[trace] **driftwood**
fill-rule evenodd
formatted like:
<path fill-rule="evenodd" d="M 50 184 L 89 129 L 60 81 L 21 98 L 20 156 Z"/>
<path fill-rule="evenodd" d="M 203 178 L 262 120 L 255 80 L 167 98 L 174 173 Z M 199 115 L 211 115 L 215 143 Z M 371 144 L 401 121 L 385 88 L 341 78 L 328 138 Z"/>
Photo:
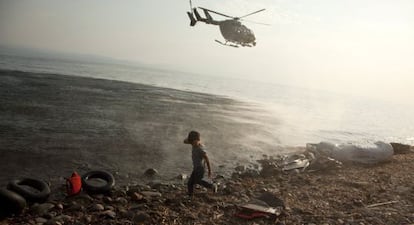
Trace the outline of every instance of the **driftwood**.
<path fill-rule="evenodd" d="M 398 202 L 400 201 L 389 201 L 387 202 L 377 203 L 365 206 L 367 207 L 365 208 L 371 208 L 375 207 L 380 206 L 391 204 L 393 204 Z"/>

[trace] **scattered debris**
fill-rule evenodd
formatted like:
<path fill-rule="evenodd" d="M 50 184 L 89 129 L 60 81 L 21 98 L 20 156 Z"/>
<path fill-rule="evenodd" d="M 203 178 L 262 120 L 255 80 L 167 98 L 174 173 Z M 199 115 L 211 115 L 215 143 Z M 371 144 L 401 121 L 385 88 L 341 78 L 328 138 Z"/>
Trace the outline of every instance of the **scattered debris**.
<path fill-rule="evenodd" d="M 394 204 L 400 202 L 398 201 L 387 201 L 389 202 L 385 202 L 373 204 L 366 206 L 366 208 L 371 208 L 385 205 Z"/>
<path fill-rule="evenodd" d="M 0 220 L 0 224 L 88 224 L 95 225 L 118 224 L 285 224 L 414 224 L 414 199 L 412 195 L 414 188 L 412 182 L 414 174 L 406 171 L 414 171 L 414 154 L 401 154 L 393 155 L 393 159 L 390 163 L 368 165 L 340 164 L 337 160 L 318 152 L 307 151 L 291 156 L 268 156 L 260 161 L 260 166 L 257 170 L 261 175 L 242 175 L 257 168 L 246 164 L 246 170 L 236 176 L 220 178 L 221 186 L 217 194 L 200 188 L 192 199 L 188 199 L 186 185 L 180 180 L 173 180 L 123 186 L 115 186 L 111 193 L 101 194 L 88 194 L 84 192 L 76 196 L 64 198 L 51 198 L 46 203 L 34 205 L 20 215 Z M 288 158 L 291 162 L 297 160 L 309 160 L 309 165 L 298 174 L 282 170 Z M 62 182 L 61 188 L 52 189 L 65 193 L 65 186 Z M 241 219 L 255 219 L 251 222 L 241 221 Z"/>

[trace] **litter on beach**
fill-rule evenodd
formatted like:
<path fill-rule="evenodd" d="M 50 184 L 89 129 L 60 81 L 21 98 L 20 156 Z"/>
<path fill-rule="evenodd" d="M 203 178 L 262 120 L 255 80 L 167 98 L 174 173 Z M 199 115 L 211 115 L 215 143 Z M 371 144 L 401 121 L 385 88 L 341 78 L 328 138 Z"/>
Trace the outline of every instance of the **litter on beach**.
<path fill-rule="evenodd" d="M 283 200 L 277 197 L 271 192 L 265 192 L 256 198 L 254 198 L 246 204 L 238 205 L 242 209 L 235 216 L 245 219 L 252 219 L 260 217 L 277 216 L 281 215 L 282 211 L 285 206 Z"/>
<path fill-rule="evenodd" d="M 317 144 L 307 144 L 306 149 L 314 153 L 318 156 L 323 155 L 332 158 L 341 162 L 353 162 L 365 164 L 373 164 L 382 162 L 390 160 L 394 154 L 394 150 L 391 144 L 380 141 L 376 141 L 378 142 L 363 144 L 335 144 L 328 142 L 321 142 Z"/>

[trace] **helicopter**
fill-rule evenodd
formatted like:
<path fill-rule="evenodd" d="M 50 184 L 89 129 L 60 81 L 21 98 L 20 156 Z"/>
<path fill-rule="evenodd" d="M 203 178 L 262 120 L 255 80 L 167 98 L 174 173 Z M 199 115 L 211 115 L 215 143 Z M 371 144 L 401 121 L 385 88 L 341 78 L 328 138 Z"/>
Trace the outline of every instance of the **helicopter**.
<path fill-rule="evenodd" d="M 223 45 L 233 47 L 252 47 L 256 45 L 256 39 L 253 32 L 248 28 L 241 23 L 241 19 L 254 14 L 264 11 L 266 9 L 261 9 L 257 11 L 250 13 L 240 17 L 235 17 L 231 16 L 215 11 L 201 7 L 197 7 L 202 10 L 206 18 L 201 17 L 197 9 L 192 7 L 191 0 L 190 1 L 190 6 L 191 12 L 186 12 L 190 19 L 190 26 L 195 26 L 197 22 L 203 22 L 207 24 L 218 25 L 221 33 L 225 41 L 224 43 L 218 40 L 214 40 Z M 210 13 L 213 13 L 224 17 L 231 18 L 224 20 L 214 20 Z M 259 24 L 268 25 L 261 23 Z"/>

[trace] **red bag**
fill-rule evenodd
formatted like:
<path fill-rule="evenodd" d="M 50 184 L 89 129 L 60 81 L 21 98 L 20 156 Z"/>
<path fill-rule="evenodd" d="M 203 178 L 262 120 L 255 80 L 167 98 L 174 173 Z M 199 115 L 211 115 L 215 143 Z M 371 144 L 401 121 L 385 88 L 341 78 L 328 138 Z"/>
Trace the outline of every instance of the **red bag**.
<path fill-rule="evenodd" d="M 67 189 L 67 194 L 70 196 L 75 195 L 80 193 L 82 185 L 81 177 L 75 172 L 73 172 L 71 177 L 66 181 Z"/>

